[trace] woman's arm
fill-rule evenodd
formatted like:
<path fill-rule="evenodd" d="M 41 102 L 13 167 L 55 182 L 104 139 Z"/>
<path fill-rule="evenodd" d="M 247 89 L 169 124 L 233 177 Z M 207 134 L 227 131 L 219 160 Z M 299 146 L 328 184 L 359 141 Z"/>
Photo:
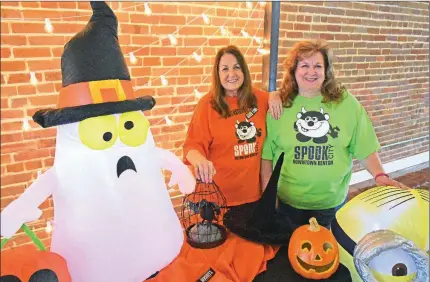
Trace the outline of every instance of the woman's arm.
<path fill-rule="evenodd" d="M 272 160 L 269 160 L 261 159 L 261 168 L 260 172 L 261 184 L 261 189 L 263 193 L 265 190 L 270 179 L 272 172 Z"/>
<path fill-rule="evenodd" d="M 196 178 L 206 183 L 211 183 L 214 175 L 215 175 L 216 171 L 212 162 L 210 161 L 197 150 L 192 149 L 187 153 L 186 158 L 188 161 L 194 168 Z"/>
<path fill-rule="evenodd" d="M 377 186 L 393 186 L 406 189 L 410 189 L 407 186 L 393 179 L 390 179 L 387 174 L 385 174 L 382 164 L 380 160 L 378 152 L 374 152 L 365 159 L 359 162 L 361 162 L 361 163 L 366 169 L 374 178 Z"/>
<path fill-rule="evenodd" d="M 268 99 L 269 112 L 272 116 L 274 119 L 278 120 L 281 116 L 283 112 L 283 108 L 282 101 L 280 97 L 280 93 L 277 91 L 273 91 L 269 93 L 269 101 Z"/>

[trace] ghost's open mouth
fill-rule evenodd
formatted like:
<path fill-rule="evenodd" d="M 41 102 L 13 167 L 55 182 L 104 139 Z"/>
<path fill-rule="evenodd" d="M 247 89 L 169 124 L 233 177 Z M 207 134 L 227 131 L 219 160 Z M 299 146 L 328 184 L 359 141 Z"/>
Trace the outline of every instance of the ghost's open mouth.
<path fill-rule="evenodd" d="M 130 169 L 135 171 L 136 173 L 137 171 L 135 165 L 131 158 L 127 156 L 124 156 L 120 158 L 117 163 L 117 174 L 118 178 L 119 178 L 121 174 L 125 171 Z"/>
<path fill-rule="evenodd" d="M 297 256 L 297 259 L 299 263 L 304 269 L 308 271 L 312 269 L 316 272 L 319 273 L 324 272 L 330 269 L 333 265 L 335 261 L 335 260 L 326 265 L 320 266 L 311 265 L 307 263 L 302 260 Z"/>

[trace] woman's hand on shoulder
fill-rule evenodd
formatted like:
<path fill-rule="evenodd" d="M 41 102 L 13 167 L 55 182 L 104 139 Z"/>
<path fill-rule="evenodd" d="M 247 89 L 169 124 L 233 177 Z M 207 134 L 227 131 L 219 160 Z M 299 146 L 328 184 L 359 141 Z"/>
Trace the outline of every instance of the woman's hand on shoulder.
<path fill-rule="evenodd" d="M 280 96 L 280 92 L 276 90 L 271 92 L 270 91 L 268 104 L 269 108 L 269 112 L 274 119 L 278 120 L 281 116 L 283 112 L 283 108 L 282 101 Z"/>

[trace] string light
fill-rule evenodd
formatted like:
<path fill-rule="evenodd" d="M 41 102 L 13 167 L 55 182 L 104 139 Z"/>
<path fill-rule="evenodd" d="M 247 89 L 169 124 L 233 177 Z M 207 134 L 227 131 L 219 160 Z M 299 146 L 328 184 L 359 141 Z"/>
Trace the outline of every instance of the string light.
<path fill-rule="evenodd" d="M 228 19 L 215 31 L 212 35 L 216 34 L 229 20 L 235 15 L 238 10 L 237 8 L 234 13 L 230 16 L 230 19 Z M 184 103 L 190 96 L 194 94 L 195 96 L 195 93 L 191 93 L 191 94 L 187 96 L 184 100 L 175 107 L 174 108 L 169 114 L 171 114 L 178 108 L 180 104 Z M 252 16 L 256 8 L 254 8 L 253 12 L 249 15 L 247 20 L 245 24 L 245 28 L 249 20 Z M 262 20 L 259 25 L 255 34 L 258 34 L 258 32 L 260 29 L 262 22 Z M 202 84 L 211 76 L 209 75 L 205 76 L 207 77 L 200 83 Z M 154 126 L 159 125 L 162 120 L 160 120 L 153 125 Z M 176 66 L 180 65 L 181 63 L 187 59 L 186 57 L 185 59 L 178 63 Z M 202 45 L 203 46 L 207 42 L 209 41 L 209 37 Z M 172 69 L 165 73 L 165 75 L 171 71 Z M 246 52 L 247 53 L 249 49 L 250 45 Z M 198 50 L 202 48 L 201 46 Z M 252 40 L 251 42 L 250 46 L 252 43 Z M 255 54 L 254 57 L 255 59 Z"/>
<path fill-rule="evenodd" d="M 163 86 L 168 85 L 168 81 L 165 76 L 169 72 L 173 69 L 172 67 L 169 71 L 159 77 Z M 180 28 L 173 33 L 168 36 L 169 40 L 171 41 L 172 45 L 177 44 L 177 40 L 174 35 L 174 34 L 180 30 Z M 231 19 L 229 19 L 219 28 L 222 35 L 228 35 L 229 33 L 228 29 L 223 26 Z M 196 61 L 201 62 L 203 56 L 202 52 L 200 56 L 197 52 L 193 52 L 192 56 Z M 136 56 L 134 54 L 135 51 L 129 53 L 131 63 L 134 64 L 137 62 Z M 210 20 L 206 13 L 201 14 L 201 15 L 205 23 L 209 24 Z M 37 79 L 33 71 L 31 74 L 31 79 L 32 83 L 37 83 Z M 193 94 L 198 98 L 203 96 L 196 88 Z M 249 35 L 243 28 L 240 33 L 245 37 L 249 37 Z M 145 12 L 150 11 L 149 5 L 145 2 Z M 143 86 L 151 86 L 151 80 L 150 80 Z M 170 119 L 167 118 L 166 121 L 167 124 L 173 123 Z M 249 17 L 248 15 L 248 19 L 245 25 L 246 26 L 254 11 Z M 203 46 L 209 39 L 209 38 L 201 45 Z M 238 11 L 236 9 L 234 13 L 231 17 Z M 197 17 L 191 21 L 193 21 L 199 17 Z M 186 57 L 181 63 L 187 59 Z M 257 42 L 259 40 L 254 38 Z M 209 76 L 204 80 L 205 82 Z M 196 50 L 196 51 L 202 48 L 202 47 Z M 256 6 L 254 9 L 255 10 Z M 212 8 L 207 11 L 212 9 Z"/>
<path fill-rule="evenodd" d="M 202 13 L 202 17 L 205 23 L 208 24 L 210 23 L 210 20 L 208 16 L 204 13 Z"/>
<path fill-rule="evenodd" d="M 247 19 L 244 25 L 244 27 L 246 27 L 249 21 L 252 17 L 254 13 L 257 9 L 257 7 L 256 5 L 250 14 L 249 14 Z M 241 32 L 245 37 L 246 39 L 246 36 L 244 35 L 246 35 L 250 36 L 249 35 L 247 32 L 243 33 L 244 31 L 243 27 L 241 31 Z M 237 37 L 233 40 L 233 42 L 229 44 L 234 45 L 234 42 L 238 39 Z"/>
<path fill-rule="evenodd" d="M 30 125 L 27 117 L 24 117 L 22 123 L 23 123 L 22 128 L 24 131 L 28 131 L 30 129 Z"/>
<path fill-rule="evenodd" d="M 137 59 L 132 51 L 129 56 L 130 56 L 130 60 L 131 64 L 136 64 L 137 63 Z"/>
<path fill-rule="evenodd" d="M 198 89 L 194 89 L 194 94 L 197 99 L 199 99 L 204 95 L 197 90 Z"/>
<path fill-rule="evenodd" d="M 259 2 L 260 6 L 263 7 L 266 5 L 266 2 Z"/>
<path fill-rule="evenodd" d="M 251 2 L 247 1 L 246 2 L 246 7 L 250 9 L 253 7 Z"/>
<path fill-rule="evenodd" d="M 168 116 L 164 116 L 166 117 L 164 118 L 166 122 L 167 125 L 171 125 L 175 123 L 171 120 L 170 120 Z"/>
<path fill-rule="evenodd" d="M 160 80 L 161 78 L 161 82 L 163 86 L 167 86 L 168 84 L 168 82 L 164 75 L 161 75 Z"/>
<path fill-rule="evenodd" d="M 150 8 L 148 3 L 141 3 L 136 5 L 127 7 L 121 9 L 124 10 L 124 11 L 138 7 L 144 5 L 144 13 L 149 16 L 152 14 L 152 10 Z M 88 15 L 80 15 L 78 16 L 61 17 L 51 18 L 54 20 L 74 19 L 85 18 L 83 17 L 88 17 Z M 8 18 L 8 20 L 17 21 L 37 21 L 41 19 L 39 18 Z M 183 28 L 201 17 L 203 15 L 199 15 L 176 30 L 173 34 L 177 33 Z M 144 48 L 146 48 L 158 43 L 161 40 L 159 39 L 148 45 L 145 45 L 133 51 L 135 53 Z M 206 13 L 214 9 L 218 4 L 218 2 L 214 2 L 216 3 L 204 12 Z M 205 18 L 205 22 L 209 23 L 210 22 L 209 18 L 208 18 L 205 13 L 206 20 Z M 52 23 L 51 26 L 52 28 Z"/>
<path fill-rule="evenodd" d="M 47 221 L 45 229 L 46 233 L 50 234 L 52 231 L 52 225 L 50 221 Z"/>
<path fill-rule="evenodd" d="M 197 62 L 201 62 L 203 56 L 203 52 L 201 55 L 199 55 L 195 52 L 194 51 L 192 55 L 193 57 Z"/>
<path fill-rule="evenodd" d="M 186 57 L 182 60 L 172 68 L 165 73 L 163 74 L 166 75 L 170 72 L 177 66 L 179 65 L 186 60 L 188 60 L 186 59 L 188 58 Z M 209 41 L 209 37 L 205 42 L 203 42 L 201 47 L 196 50 L 196 51 L 202 48 L 202 46 L 203 46 Z M 223 26 L 231 19 L 227 19 L 223 24 L 222 26 Z M 218 28 L 212 35 L 216 34 L 220 28 Z M 231 17 L 235 16 L 233 15 L 239 10 L 235 10 L 235 11 L 231 16 Z M 193 54 L 189 55 L 188 57 L 193 55 Z M 137 87 L 137 89 L 140 89 L 140 87 Z M 157 122 L 155 125 L 158 124 Z M 248 19 L 249 21 L 249 18 Z"/>
<path fill-rule="evenodd" d="M 53 27 L 49 19 L 50 18 L 45 18 L 45 31 L 48 33 L 52 33 L 53 31 Z"/>
<path fill-rule="evenodd" d="M 168 37 L 170 41 L 171 45 L 176 46 L 177 44 L 177 40 L 175 36 L 171 34 L 169 34 Z"/>
<path fill-rule="evenodd" d="M 35 72 L 30 72 L 30 81 L 32 85 L 37 85 L 38 83 L 38 81 L 36 77 Z"/>
<path fill-rule="evenodd" d="M 149 81 L 143 86 L 147 87 L 151 87 L 152 83 L 151 84 L 151 80 L 147 80 Z"/>
<path fill-rule="evenodd" d="M 177 29 L 171 34 L 176 34 L 186 26 L 187 26 L 201 17 L 201 15 L 200 15 L 198 16 L 197 16 L 193 19 L 181 27 Z M 134 53 L 136 53 L 141 50 L 148 47 L 153 46 L 153 45 L 158 43 L 161 39 L 157 39 L 157 40 L 153 42 L 148 45 L 144 45 L 144 46 L 137 48 L 139 49 L 134 50 Z M 206 13 L 210 11 L 215 8 L 216 5 L 217 7 L 218 2 L 217 2 L 212 6 L 204 12 Z M 135 6 L 131 6 L 127 8 L 132 8 Z M 142 6 L 140 5 L 135 5 L 138 6 Z"/>
<path fill-rule="evenodd" d="M 175 187 L 171 188 L 167 188 L 169 189 L 167 190 L 169 194 L 174 192 L 177 191 L 173 188 Z"/>
<path fill-rule="evenodd" d="M 223 36 L 227 36 L 229 33 L 227 29 L 222 26 L 220 28 L 221 33 Z"/>
<path fill-rule="evenodd" d="M 260 45 L 261 45 L 262 41 L 262 38 L 255 36 L 253 37 L 256 43 Z"/>
<path fill-rule="evenodd" d="M 258 48 L 257 51 L 259 53 L 263 55 L 266 55 L 270 53 L 270 51 L 266 49 L 262 48 Z"/>
<path fill-rule="evenodd" d="M 241 33 L 246 39 L 247 37 L 248 39 L 249 35 L 246 31 L 245 32 L 242 28 Z"/>
<path fill-rule="evenodd" d="M 149 6 L 148 3 L 144 3 L 144 13 L 148 16 L 150 16 L 152 13 L 152 11 Z"/>

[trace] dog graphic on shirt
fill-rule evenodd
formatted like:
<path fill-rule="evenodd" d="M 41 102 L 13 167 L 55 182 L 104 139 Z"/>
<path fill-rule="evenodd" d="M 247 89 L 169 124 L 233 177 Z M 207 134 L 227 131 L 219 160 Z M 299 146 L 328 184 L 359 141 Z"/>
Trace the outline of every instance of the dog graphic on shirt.
<path fill-rule="evenodd" d="M 260 137 L 261 135 L 261 129 L 256 128 L 254 123 L 249 121 L 247 119 L 244 121 L 239 122 L 237 119 L 235 126 L 236 128 L 236 136 L 239 140 L 238 139 L 238 143 L 242 143 L 244 142 L 251 143 L 256 142 L 256 136 Z"/>

